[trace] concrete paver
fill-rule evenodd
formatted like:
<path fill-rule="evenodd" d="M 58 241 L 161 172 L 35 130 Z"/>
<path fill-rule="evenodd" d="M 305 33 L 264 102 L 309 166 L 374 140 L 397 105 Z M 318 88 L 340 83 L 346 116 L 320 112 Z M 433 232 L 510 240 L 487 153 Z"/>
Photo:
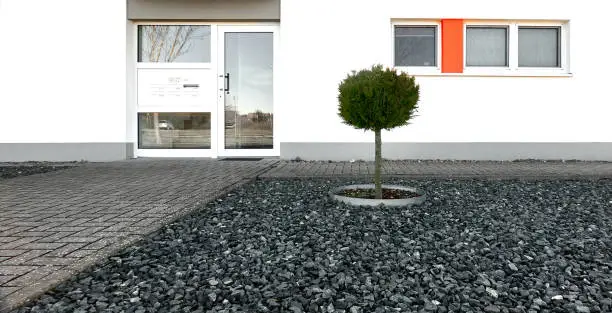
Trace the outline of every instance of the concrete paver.
<path fill-rule="evenodd" d="M 86 163 L 70 169 L 29 176 L 0 180 L 0 313 L 23 303 L 98 261 L 135 242 L 164 224 L 256 177 L 268 179 L 284 178 L 333 177 L 370 177 L 374 172 L 374 162 L 298 162 L 269 159 L 258 161 L 223 161 L 211 159 L 139 159 L 108 163 Z M 553 178 L 564 179 L 587 178 L 612 178 L 612 162 L 552 162 L 532 161 L 510 162 L 430 161 L 384 161 L 383 175 L 422 178 L 523 178 L 530 179 Z"/>
<path fill-rule="evenodd" d="M 56 284 L 139 239 L 168 222 L 190 211 L 235 187 L 252 179 L 279 161 L 271 159 L 257 161 L 224 161 L 209 159 L 139 159 L 108 163 L 86 163 L 74 168 L 34 175 L 0 180 L 0 312 L 5 312 L 40 294 Z"/>
<path fill-rule="evenodd" d="M 523 161 L 484 161 L 408 160 L 384 160 L 382 167 L 382 176 L 398 176 L 418 178 L 484 178 L 507 179 L 529 179 L 556 178 L 560 179 L 575 178 L 612 178 L 612 162 L 550 161 L 527 160 Z M 280 161 L 275 167 L 259 176 L 263 178 L 297 178 L 320 177 L 371 177 L 374 173 L 374 162 L 359 161 L 353 162 L 328 162 Z"/>

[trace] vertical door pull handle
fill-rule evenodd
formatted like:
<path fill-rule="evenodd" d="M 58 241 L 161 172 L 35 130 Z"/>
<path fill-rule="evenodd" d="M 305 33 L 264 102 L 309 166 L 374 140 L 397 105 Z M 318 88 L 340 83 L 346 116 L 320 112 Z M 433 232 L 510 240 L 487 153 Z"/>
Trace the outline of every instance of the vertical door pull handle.
<path fill-rule="evenodd" d="M 230 75 L 231 74 L 227 73 L 223 76 L 225 77 L 225 87 L 224 92 L 225 90 L 226 94 L 229 94 L 230 88 Z"/>

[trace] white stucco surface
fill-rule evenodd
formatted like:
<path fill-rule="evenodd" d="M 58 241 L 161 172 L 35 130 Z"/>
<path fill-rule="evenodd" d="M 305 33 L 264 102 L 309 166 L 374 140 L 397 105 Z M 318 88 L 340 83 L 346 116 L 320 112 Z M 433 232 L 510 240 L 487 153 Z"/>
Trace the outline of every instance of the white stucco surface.
<path fill-rule="evenodd" d="M 522 20 L 570 20 L 570 77 L 498 77 L 492 76 L 470 77 L 465 75 L 451 76 L 416 76 L 421 88 L 419 116 L 413 120 L 412 125 L 383 133 L 383 140 L 389 142 L 531 142 L 612 141 L 610 126 L 612 103 L 607 96 L 609 76 L 612 66 L 607 60 L 612 49 L 612 41 L 606 39 L 607 20 L 604 3 L 595 1 L 535 1 L 519 0 L 504 4 L 482 0 L 456 1 L 452 0 L 420 1 L 382 0 L 377 2 L 341 0 L 336 1 L 315 0 L 311 1 L 283 1 L 281 7 L 282 21 L 281 30 L 282 72 L 280 112 L 282 127 L 279 132 L 281 142 L 373 142 L 373 134 L 363 132 L 342 124 L 337 114 L 337 86 L 348 72 L 379 63 L 392 66 L 392 43 L 391 22 L 395 19 L 437 19 L 444 18 Z"/>
<path fill-rule="evenodd" d="M 0 5 L 0 117 L 0 142 L 126 142 L 126 7 L 124 1 L 97 0 L 93 1 L 69 0 L 54 1 L 34 0 L 1 0 Z"/>
<path fill-rule="evenodd" d="M 569 74 L 555 77 L 520 77 L 454 75 L 416 76 L 421 92 L 418 115 L 409 126 L 383 133 L 383 141 L 392 143 L 545 142 L 612 142 L 610 84 L 612 41 L 608 39 L 608 5 L 602 1 L 516 0 L 504 3 L 487 0 L 443 0 L 421 1 L 389 0 L 368 1 L 364 0 L 282 0 L 280 34 L 276 65 L 274 114 L 277 123 L 273 133 L 281 143 L 373 142 L 373 135 L 343 124 L 337 114 L 337 86 L 347 73 L 378 63 L 392 66 L 392 22 L 402 20 L 456 18 L 460 19 L 533 20 L 569 21 Z M 56 1 L 34 0 L 0 0 L 0 143 L 137 143 L 136 104 L 135 25 L 127 22 L 125 0 L 64 0 Z"/>

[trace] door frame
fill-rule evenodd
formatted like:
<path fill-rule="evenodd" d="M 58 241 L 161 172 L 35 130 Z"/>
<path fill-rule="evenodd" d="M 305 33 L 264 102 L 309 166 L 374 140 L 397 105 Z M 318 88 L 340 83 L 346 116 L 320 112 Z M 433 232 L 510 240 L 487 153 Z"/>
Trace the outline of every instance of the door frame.
<path fill-rule="evenodd" d="M 128 38 L 131 43 L 128 47 L 127 59 L 128 71 L 127 83 L 128 95 L 127 120 L 128 126 L 127 133 L 132 143 L 132 154 L 133 158 L 144 157 L 169 158 L 180 157 L 191 158 L 206 157 L 213 158 L 229 156 L 279 156 L 280 152 L 278 136 L 276 131 L 277 127 L 277 119 L 273 118 L 273 149 L 238 149 L 234 151 L 222 149 L 224 124 L 217 121 L 224 121 L 224 92 L 218 89 L 223 87 L 223 79 L 218 77 L 224 68 L 218 66 L 223 64 L 224 41 L 218 39 L 222 34 L 222 29 L 244 32 L 273 32 L 273 111 L 276 116 L 278 93 L 279 53 L 279 46 L 280 22 L 228 22 L 196 21 L 128 21 Z M 142 68 L 172 68 L 177 69 L 200 68 L 209 68 L 217 74 L 217 92 L 216 106 L 207 111 L 203 109 L 197 112 L 211 112 L 211 144 L 210 149 L 138 149 L 139 140 L 138 115 L 140 110 L 138 103 L 138 70 Z M 169 63 L 149 64 L 137 62 L 138 52 L 138 29 L 139 25 L 207 25 L 211 27 L 211 63 L 205 66 L 189 63 Z M 158 112 L 167 112 L 173 110 L 162 109 Z"/>
<path fill-rule="evenodd" d="M 216 151 L 216 156 L 221 157 L 228 157 L 239 156 L 252 157 L 259 156 L 264 157 L 280 155 L 276 116 L 278 93 L 279 53 L 278 54 L 280 28 L 278 24 L 274 25 L 237 25 L 227 24 L 227 25 L 217 25 L 217 62 L 216 66 L 219 80 L 217 84 L 218 88 L 217 125 L 216 133 L 218 137 L 216 139 L 217 144 Z M 225 97 L 223 75 L 225 72 L 225 33 L 233 33 L 231 32 L 249 33 L 247 32 L 258 33 L 272 33 L 273 43 L 272 51 L 273 55 L 272 82 L 272 107 L 273 119 L 272 123 L 273 137 L 273 149 L 225 149 L 224 145 L 225 129 Z"/>

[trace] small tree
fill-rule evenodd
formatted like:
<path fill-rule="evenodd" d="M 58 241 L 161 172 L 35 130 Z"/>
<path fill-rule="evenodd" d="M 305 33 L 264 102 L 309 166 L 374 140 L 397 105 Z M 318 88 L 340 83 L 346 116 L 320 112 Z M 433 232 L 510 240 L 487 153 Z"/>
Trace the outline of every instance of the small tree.
<path fill-rule="evenodd" d="M 375 173 L 374 178 L 376 199 L 382 199 L 381 166 L 382 157 L 381 148 L 381 130 L 387 130 L 409 124 L 409 120 L 413 117 L 418 107 L 419 93 L 419 86 L 415 82 L 415 78 L 403 72 L 398 74 L 396 70 L 388 68 L 384 69 L 382 65 L 375 65 L 370 69 L 363 69 L 358 72 L 352 71 L 339 85 L 339 114 L 344 123 L 365 131 L 375 131 Z"/>

